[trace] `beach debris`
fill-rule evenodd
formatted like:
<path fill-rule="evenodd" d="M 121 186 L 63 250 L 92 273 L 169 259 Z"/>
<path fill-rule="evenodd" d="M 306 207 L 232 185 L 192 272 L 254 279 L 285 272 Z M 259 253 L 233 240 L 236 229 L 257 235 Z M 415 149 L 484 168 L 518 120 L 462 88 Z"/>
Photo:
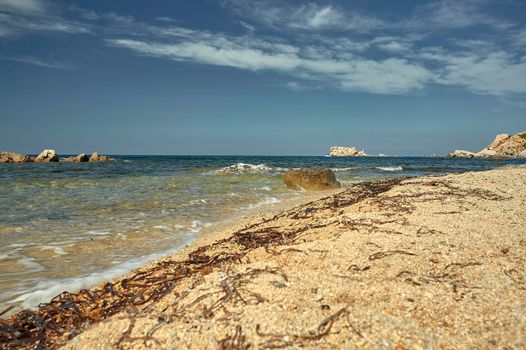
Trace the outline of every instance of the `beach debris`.
<path fill-rule="evenodd" d="M 218 349 L 223 350 L 249 350 L 253 346 L 247 342 L 246 337 L 243 333 L 241 325 L 236 325 L 234 335 L 228 335 L 222 339 L 218 343 Z"/>
<path fill-rule="evenodd" d="M 49 149 L 45 149 L 36 157 L 34 161 L 37 162 L 58 162 L 59 160 L 59 158 L 55 151 L 56 150 Z"/>
<path fill-rule="evenodd" d="M 285 172 L 283 176 L 283 180 L 287 187 L 297 190 L 323 190 L 336 188 L 340 188 L 341 184 L 337 180 L 334 172 L 330 169 L 303 168 L 299 170 L 293 170 Z"/>

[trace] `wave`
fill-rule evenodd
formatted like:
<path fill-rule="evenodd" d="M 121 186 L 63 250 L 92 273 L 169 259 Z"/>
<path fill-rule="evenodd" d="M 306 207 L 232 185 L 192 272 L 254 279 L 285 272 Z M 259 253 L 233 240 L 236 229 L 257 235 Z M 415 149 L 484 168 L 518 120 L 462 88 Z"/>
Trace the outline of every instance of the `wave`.
<path fill-rule="evenodd" d="M 266 205 L 279 203 L 282 201 L 278 199 L 278 198 L 270 196 L 267 196 L 261 201 L 255 204 L 251 204 L 246 208 L 249 209 L 253 209 Z"/>
<path fill-rule="evenodd" d="M 402 171 L 405 169 L 401 166 L 393 166 L 391 167 L 376 167 L 376 169 L 383 171 L 393 172 L 394 171 Z"/>
<path fill-rule="evenodd" d="M 344 167 L 342 168 L 332 168 L 330 169 L 334 172 L 344 172 L 356 170 L 361 168 L 357 167 Z"/>
<path fill-rule="evenodd" d="M 200 230 L 202 224 L 196 220 L 192 227 L 192 231 L 182 236 L 183 242 L 172 249 L 129 260 L 125 262 L 118 264 L 104 271 L 93 273 L 85 276 L 51 280 L 44 280 L 39 282 L 33 291 L 28 292 L 18 296 L 13 302 L 21 302 L 23 307 L 28 308 L 34 308 L 39 304 L 45 302 L 49 302 L 52 298 L 66 290 L 72 293 L 76 293 L 82 289 L 87 289 L 107 281 L 117 278 L 126 274 L 137 268 L 144 266 L 148 262 L 159 259 L 165 256 L 176 253 L 192 242 L 195 238 L 195 234 Z"/>
<path fill-rule="evenodd" d="M 236 163 L 216 170 L 208 173 L 217 174 L 232 174 L 255 173 L 277 173 L 284 172 L 289 170 L 288 168 L 278 167 L 269 166 L 265 164 Z"/>

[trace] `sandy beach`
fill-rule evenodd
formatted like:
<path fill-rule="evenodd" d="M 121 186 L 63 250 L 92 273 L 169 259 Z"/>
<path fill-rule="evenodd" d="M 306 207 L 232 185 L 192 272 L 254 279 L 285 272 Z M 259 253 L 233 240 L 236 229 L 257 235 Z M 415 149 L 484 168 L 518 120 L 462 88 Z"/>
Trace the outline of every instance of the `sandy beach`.
<path fill-rule="evenodd" d="M 33 312 L 21 312 L 2 323 L 2 348 L 36 347 L 38 343 L 45 348 L 86 349 L 192 348 L 197 349 L 336 348 L 395 349 L 518 349 L 526 347 L 526 230 L 526 167 L 507 167 L 490 171 L 365 182 L 287 210 L 260 215 L 241 220 L 231 227 L 209 233 L 179 253 L 148 265 L 119 280 L 74 295 L 66 293 Z"/>

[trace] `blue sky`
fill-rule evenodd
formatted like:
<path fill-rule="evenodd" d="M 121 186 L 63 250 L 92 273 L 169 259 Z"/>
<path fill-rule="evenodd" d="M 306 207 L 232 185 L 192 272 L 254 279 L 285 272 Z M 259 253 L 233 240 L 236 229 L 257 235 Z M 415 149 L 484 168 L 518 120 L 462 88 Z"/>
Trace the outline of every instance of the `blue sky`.
<path fill-rule="evenodd" d="M 0 0 L 0 149 L 32 153 L 51 147 L 60 153 L 99 152 L 114 154 L 261 154 L 322 155 L 332 145 L 353 145 L 372 153 L 408 155 L 444 154 L 454 149 L 480 150 L 498 133 L 515 133 L 526 129 L 526 2 L 517 0 L 427 1 L 386 1 L 171 0 L 59 1 L 43 0 Z"/>

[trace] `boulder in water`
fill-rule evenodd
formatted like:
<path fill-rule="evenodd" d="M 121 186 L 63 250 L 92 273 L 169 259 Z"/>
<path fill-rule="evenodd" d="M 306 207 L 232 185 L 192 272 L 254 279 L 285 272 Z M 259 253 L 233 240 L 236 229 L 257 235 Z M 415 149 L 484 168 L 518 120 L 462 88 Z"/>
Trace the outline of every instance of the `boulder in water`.
<path fill-rule="evenodd" d="M 89 161 L 89 157 L 84 153 L 80 153 L 76 158 L 75 156 L 72 160 L 72 162 L 87 162 Z"/>
<path fill-rule="evenodd" d="M 0 156 L 0 163 L 20 163 L 33 162 L 33 157 L 31 157 L 26 155 L 13 152 L 2 152 Z"/>
<path fill-rule="evenodd" d="M 59 158 L 55 151 L 56 150 L 46 149 L 40 153 L 35 159 L 35 162 L 58 162 L 59 160 Z"/>
<path fill-rule="evenodd" d="M 322 169 L 304 168 L 304 169 L 288 171 L 283 175 L 283 182 L 290 188 L 298 190 L 324 190 L 338 188 L 342 186 L 337 180 L 333 171 L 329 169 Z"/>
<path fill-rule="evenodd" d="M 95 162 L 108 161 L 111 159 L 107 156 L 103 155 L 99 155 L 98 152 L 94 152 L 89 158 L 89 162 Z"/>

